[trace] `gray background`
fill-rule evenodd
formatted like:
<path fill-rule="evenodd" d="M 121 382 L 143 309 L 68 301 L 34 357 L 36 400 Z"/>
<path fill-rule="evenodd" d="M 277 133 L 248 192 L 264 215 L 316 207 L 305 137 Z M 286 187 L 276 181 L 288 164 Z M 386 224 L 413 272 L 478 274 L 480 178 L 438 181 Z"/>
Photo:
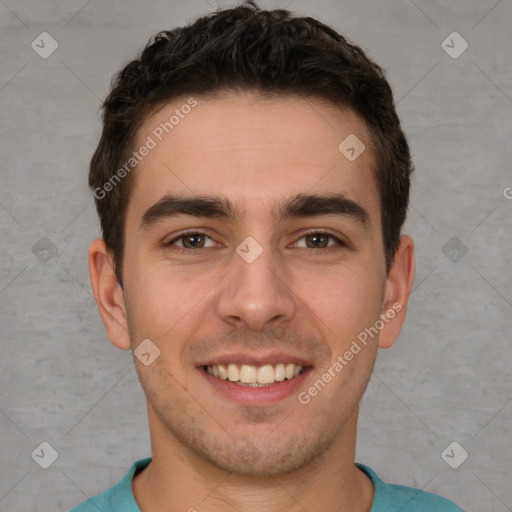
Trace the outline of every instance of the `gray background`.
<path fill-rule="evenodd" d="M 406 231 L 416 240 L 417 273 L 406 324 L 396 347 L 379 353 L 376 368 L 361 407 L 357 460 L 373 467 L 383 479 L 445 495 L 470 511 L 503 512 L 512 510 L 512 385 L 511 360 L 512 296 L 511 253 L 512 199 L 511 145 L 512 91 L 512 4 L 511 0 L 379 1 L 260 1 L 263 7 L 288 7 L 298 14 L 314 16 L 330 24 L 356 42 L 387 70 L 416 166 Z M 202 1 L 58 1 L 0 0 L 0 261 L 0 317 L 1 339 L 0 378 L 0 511 L 64 511 L 119 481 L 134 460 L 150 455 L 145 403 L 129 352 L 116 350 L 108 340 L 91 293 L 87 264 L 87 246 L 99 233 L 99 225 L 86 181 L 87 165 L 100 133 L 98 107 L 108 91 L 111 75 L 136 54 L 154 32 L 180 25 L 227 2 Z M 42 59 L 30 45 L 45 30 L 60 44 L 50 58 Z M 468 460 L 453 470 L 440 455 L 455 440 L 470 454 Z M 40 467 L 31 453 L 45 440 L 58 452 L 59 457 L 47 470 Z M 459 58 L 451 58 L 441 44 L 455 30 L 470 44 Z M 459 51 L 461 40 L 445 42 Z M 459 460 L 456 450 L 450 460 Z"/>

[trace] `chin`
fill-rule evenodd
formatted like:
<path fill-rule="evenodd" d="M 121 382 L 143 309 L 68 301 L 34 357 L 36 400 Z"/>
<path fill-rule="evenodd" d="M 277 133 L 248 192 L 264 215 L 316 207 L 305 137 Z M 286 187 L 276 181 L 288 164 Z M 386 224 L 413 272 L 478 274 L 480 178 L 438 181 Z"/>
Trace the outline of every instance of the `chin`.
<path fill-rule="evenodd" d="M 221 470 L 243 476 L 252 477 L 272 477 L 292 473 L 321 459 L 324 454 L 334 442 L 335 435 L 314 436 L 310 435 L 304 436 L 293 435 L 293 439 L 282 439 L 278 442 L 269 440 L 267 435 L 262 436 L 257 442 L 256 439 L 250 440 L 249 436 L 236 440 L 232 438 L 228 440 L 224 444 L 211 440 L 204 443 L 205 437 L 200 443 L 196 442 L 187 446 L 201 458 L 213 466 Z"/>

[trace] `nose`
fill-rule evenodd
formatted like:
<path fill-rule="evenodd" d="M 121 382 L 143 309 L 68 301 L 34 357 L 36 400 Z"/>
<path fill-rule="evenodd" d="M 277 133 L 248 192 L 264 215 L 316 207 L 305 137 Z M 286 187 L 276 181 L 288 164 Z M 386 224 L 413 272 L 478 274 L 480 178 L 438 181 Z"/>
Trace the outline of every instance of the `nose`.
<path fill-rule="evenodd" d="M 247 328 L 253 330 L 262 330 L 270 323 L 285 323 L 291 319 L 297 310 L 297 299 L 292 290 L 289 273 L 281 259 L 277 256 L 272 254 L 272 249 L 264 247 L 262 253 L 253 261 L 244 258 L 237 253 L 233 254 L 233 269 L 226 277 L 218 301 L 218 313 L 222 320 L 238 327 L 242 324 Z"/>

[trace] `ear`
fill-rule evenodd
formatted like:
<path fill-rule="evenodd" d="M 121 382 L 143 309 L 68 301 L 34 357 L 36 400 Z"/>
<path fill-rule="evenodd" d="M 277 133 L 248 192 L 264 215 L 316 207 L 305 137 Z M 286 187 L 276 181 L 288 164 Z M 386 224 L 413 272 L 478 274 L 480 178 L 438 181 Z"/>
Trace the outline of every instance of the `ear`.
<path fill-rule="evenodd" d="M 399 335 L 406 316 L 407 304 L 414 280 L 415 270 L 414 241 L 409 235 L 401 235 L 399 245 L 395 254 L 394 260 L 387 277 L 382 310 L 380 315 L 386 315 L 387 321 L 384 321 L 384 326 L 381 330 L 379 336 L 379 348 L 389 348 L 394 345 Z"/>
<path fill-rule="evenodd" d="M 96 303 L 111 342 L 115 347 L 126 350 L 131 348 L 126 317 L 126 311 L 123 292 L 115 274 L 110 252 L 103 239 L 96 239 L 91 244 L 89 248 L 89 270 L 91 283 Z"/>

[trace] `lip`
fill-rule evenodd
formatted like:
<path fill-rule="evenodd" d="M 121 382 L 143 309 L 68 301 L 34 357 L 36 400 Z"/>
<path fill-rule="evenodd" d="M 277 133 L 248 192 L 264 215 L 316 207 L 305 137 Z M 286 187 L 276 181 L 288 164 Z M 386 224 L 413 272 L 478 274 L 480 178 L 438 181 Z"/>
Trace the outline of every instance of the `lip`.
<path fill-rule="evenodd" d="M 208 374 L 202 366 L 197 369 L 206 381 L 213 389 L 216 393 L 221 395 L 236 403 L 244 405 L 267 405 L 276 403 L 290 396 L 297 394 L 298 388 L 302 386 L 312 371 L 312 366 L 307 367 L 299 376 L 291 379 L 286 379 L 273 385 L 266 387 L 255 387 L 241 386 L 233 383 L 228 380 L 223 380 Z"/>
<path fill-rule="evenodd" d="M 240 366 L 244 364 L 256 366 L 274 365 L 281 363 L 287 364 L 292 363 L 305 367 L 308 366 L 313 366 L 312 362 L 300 356 L 290 354 L 283 352 L 274 352 L 266 354 L 252 354 L 237 352 L 238 353 L 224 354 L 220 354 L 209 359 L 205 359 L 195 365 L 199 368 L 203 366 L 234 363 Z"/>

